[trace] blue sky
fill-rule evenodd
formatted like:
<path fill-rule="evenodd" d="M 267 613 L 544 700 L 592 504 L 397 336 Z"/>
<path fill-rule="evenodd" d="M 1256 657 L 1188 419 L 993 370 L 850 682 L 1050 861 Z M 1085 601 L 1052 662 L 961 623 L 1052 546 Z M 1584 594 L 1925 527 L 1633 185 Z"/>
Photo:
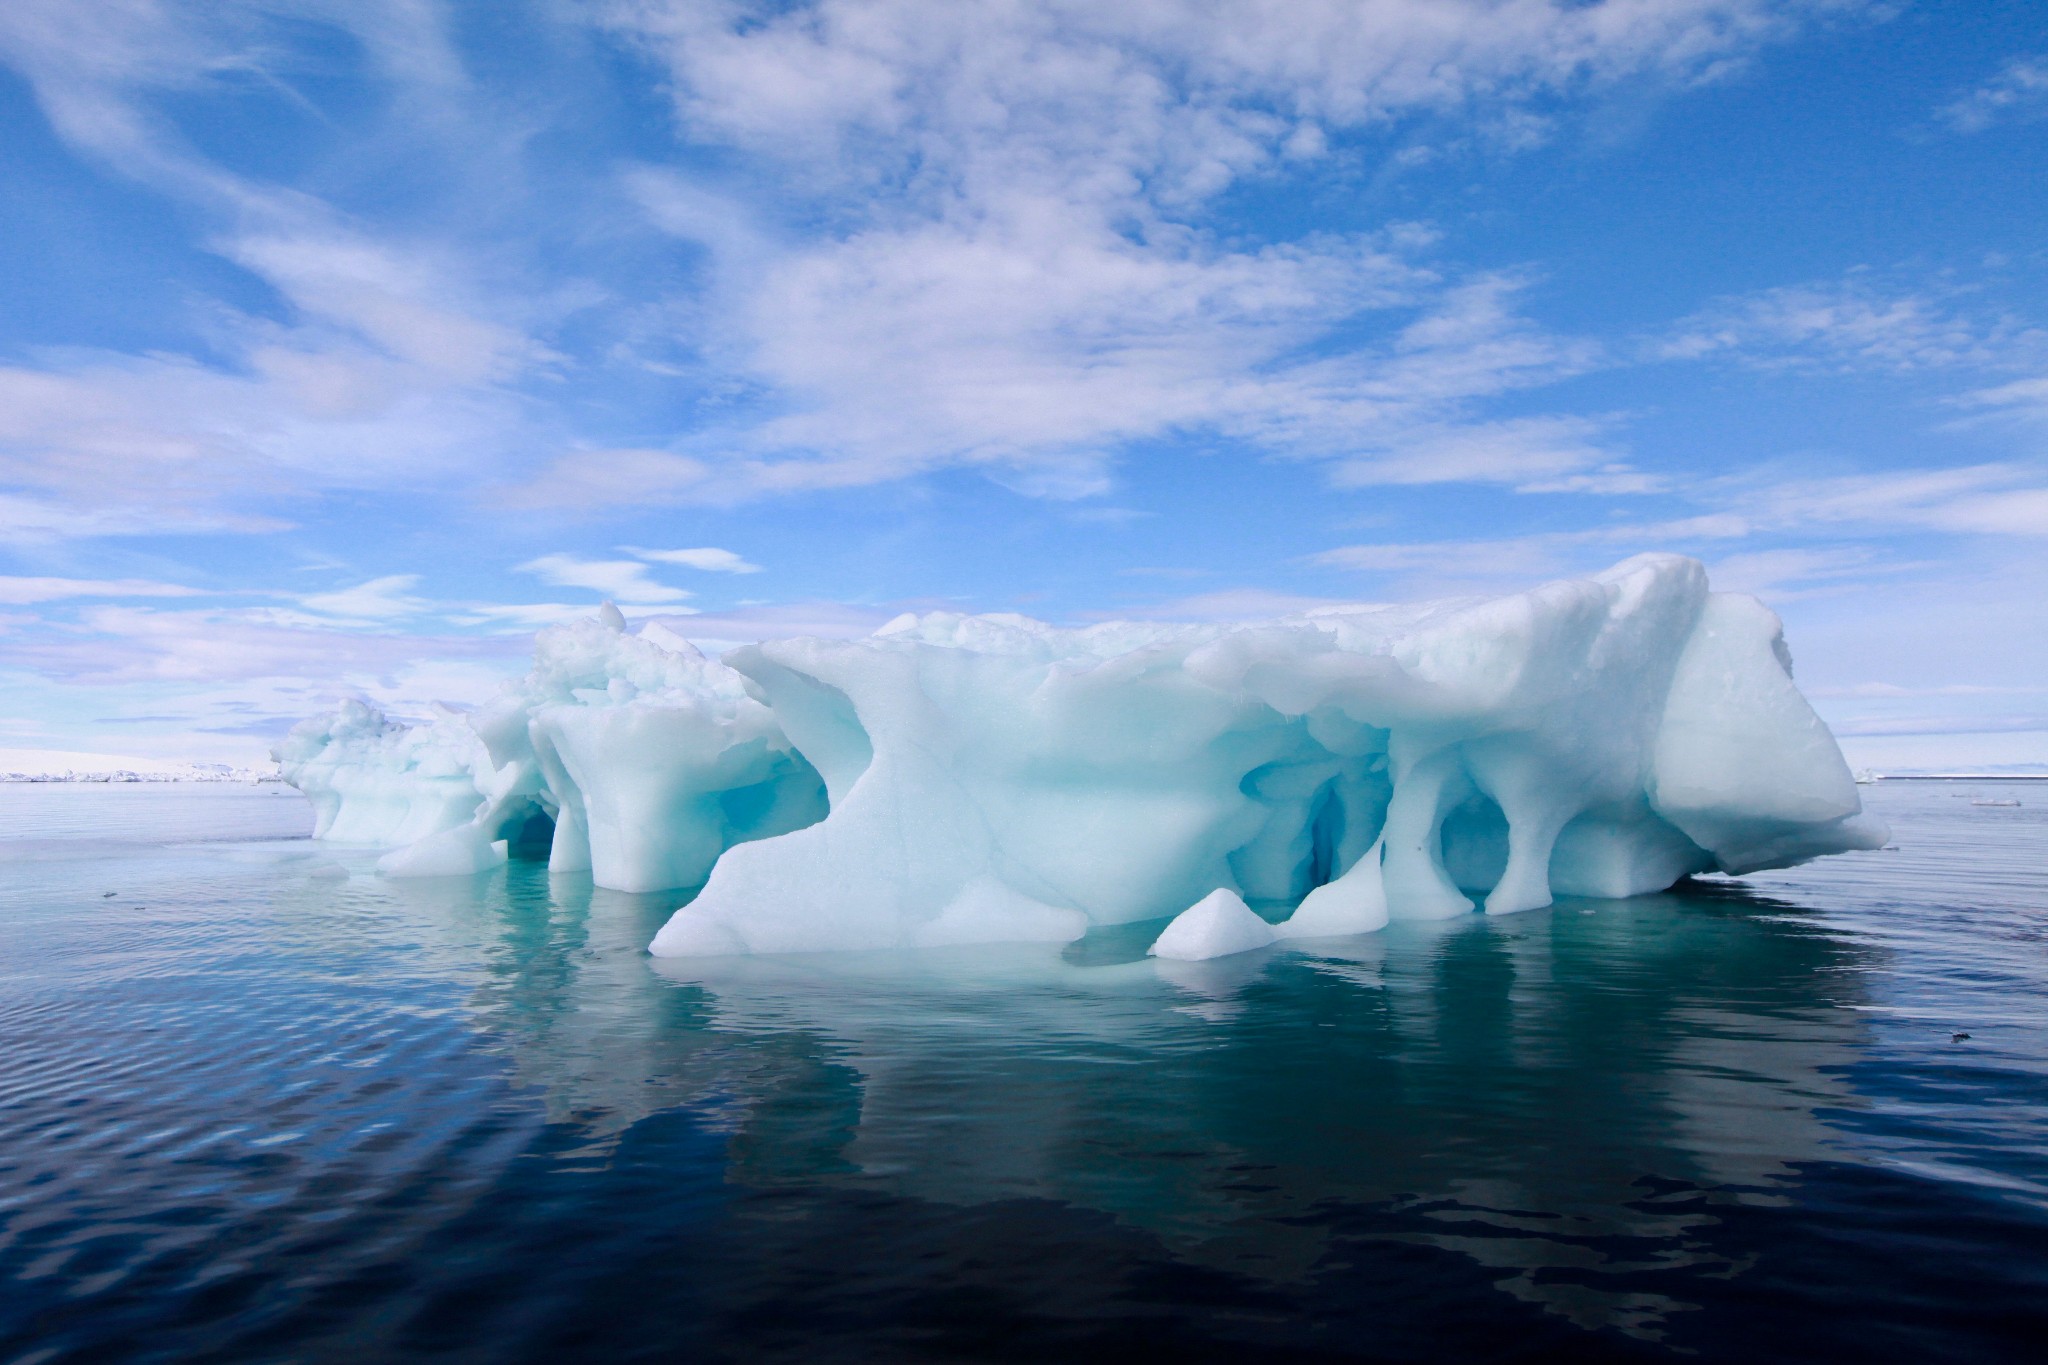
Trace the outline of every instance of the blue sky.
<path fill-rule="evenodd" d="M 1786 617 L 1801 680 L 1856 761 L 1899 768 L 2048 761 L 2048 10 L 2035 3 L 1861 3 L 1857 0 L 1145 0 L 1073 2 L 604 0 L 11 0 L 0 12 L 0 748 L 251 761 L 296 717 L 358 693 L 403 714 L 487 697 L 539 625 L 611 598 L 713 644 L 779 633 L 860 633 L 906 607 L 1025 612 L 1051 619 L 1252 617 L 1320 603 L 1507 589 L 1658 548 L 1700 555 L 1721 587 L 1757 592 Z"/>

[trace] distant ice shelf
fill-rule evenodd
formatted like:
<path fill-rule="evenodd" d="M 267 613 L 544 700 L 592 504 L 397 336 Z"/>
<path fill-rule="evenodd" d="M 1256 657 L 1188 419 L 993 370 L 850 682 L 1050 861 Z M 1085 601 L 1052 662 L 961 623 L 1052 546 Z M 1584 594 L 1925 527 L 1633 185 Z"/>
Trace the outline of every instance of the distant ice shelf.
<path fill-rule="evenodd" d="M 276 753 L 284 776 L 313 801 L 317 837 L 391 846 L 378 866 L 390 876 L 470 876 L 522 856 L 626 892 L 702 886 L 649 945 L 661 957 L 1076 939 L 1092 926 L 1177 917 L 1154 948 L 1162 957 L 1209 957 L 1293 939 L 1368 933 L 1395 919 L 1534 910 L 1559 894 L 1626 898 L 1704 871 L 1742 873 L 1885 844 L 1831 735 L 1796 689 L 1779 619 L 1751 597 L 1711 592 L 1696 560 L 1648 554 L 1587 579 L 1558 581 L 1503 599 L 1339 608 L 1246 625 L 1115 623 L 1066 630 L 1016 615 L 907 614 L 861 640 L 767 640 L 712 659 L 657 623 L 631 634 L 617 610 L 539 633 L 533 670 L 487 706 L 406 728 L 358 701 L 297 726 Z M 1245 901 L 1296 907 L 1269 925 Z"/>

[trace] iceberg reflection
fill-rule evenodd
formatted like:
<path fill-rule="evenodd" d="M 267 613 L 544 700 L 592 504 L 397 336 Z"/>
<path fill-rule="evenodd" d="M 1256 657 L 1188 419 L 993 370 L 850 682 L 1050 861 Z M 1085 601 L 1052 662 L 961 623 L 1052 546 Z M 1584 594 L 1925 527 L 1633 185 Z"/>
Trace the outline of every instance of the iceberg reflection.
<path fill-rule="evenodd" d="M 1642 1292 L 1646 1272 L 1734 1273 L 1742 1256 L 1714 1242 L 1717 1203 L 1772 1200 L 1801 1162 L 1839 1157 L 1822 1112 L 1858 1103 L 1838 1074 L 1852 1058 L 1862 1027 L 1842 997 L 1861 949 L 1792 910 L 1731 887 L 1619 901 L 1564 901 L 1548 915 L 1397 925 L 1386 933 L 1192 963 L 1142 957 L 1155 925 L 1123 925 L 1066 948 L 1011 946 L 678 961 L 646 958 L 639 947 L 680 896 L 632 896 L 533 872 L 499 906 L 475 1003 L 488 1031 L 557 1116 L 584 1124 L 597 1148 L 650 1115 L 682 1107 L 728 1138 L 727 1184 L 756 1189 L 836 1187 L 960 1207 L 1030 1199 L 1099 1212 L 1160 1239 L 1182 1260 L 1284 1281 L 1311 1275 L 1371 1209 L 1369 1237 L 1426 1242 L 1502 1272 L 1498 1287 L 1581 1322 L 1652 1335 L 1683 1298 Z"/>

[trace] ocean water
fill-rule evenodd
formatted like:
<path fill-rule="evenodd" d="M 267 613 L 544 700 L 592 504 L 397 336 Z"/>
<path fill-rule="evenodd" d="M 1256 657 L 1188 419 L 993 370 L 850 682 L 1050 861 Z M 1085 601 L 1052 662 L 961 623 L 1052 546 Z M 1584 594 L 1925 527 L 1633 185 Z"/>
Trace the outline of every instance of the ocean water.
<path fill-rule="evenodd" d="M 526 864 L 471 881 L 386 882 L 367 853 L 312 844 L 304 802 L 270 788 L 0 786 L 0 1361 L 1131 1360 L 2041 1360 L 2048 1332 L 2048 784 L 1889 783 L 1865 789 L 1896 847 L 1681 893 L 1394 929 L 1348 942 L 1191 965 L 1143 959 L 1152 926 L 1099 934 L 1064 951 L 1010 948 L 671 965 L 642 948 L 681 896 L 612 894 Z"/>

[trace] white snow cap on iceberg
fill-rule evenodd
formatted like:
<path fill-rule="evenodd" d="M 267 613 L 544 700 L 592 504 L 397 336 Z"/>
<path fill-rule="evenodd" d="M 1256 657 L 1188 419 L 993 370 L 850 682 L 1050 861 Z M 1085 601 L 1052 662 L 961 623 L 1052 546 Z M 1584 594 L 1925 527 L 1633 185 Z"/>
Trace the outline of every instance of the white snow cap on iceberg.
<path fill-rule="evenodd" d="M 865 640 L 766 640 L 712 661 L 667 631 L 629 635 L 617 615 L 542 632 L 533 674 L 473 716 L 440 718 L 423 737 L 350 710 L 296 730 L 279 758 L 344 836 L 408 842 L 466 824 L 470 831 L 400 864 L 457 870 L 496 866 L 494 843 L 628 891 L 704 885 L 650 945 L 657 955 L 859 949 L 941 943 L 1072 940 L 1092 926 L 1181 916 L 1158 950 L 1267 935 L 1288 939 L 1368 932 L 1395 918 L 1536 909 L 1558 893 L 1619 897 L 1662 889 L 1692 872 L 1752 870 L 1883 843 L 1828 732 L 1793 685 L 1778 619 L 1751 598 L 1712 593 L 1697 561 L 1649 554 L 1587 579 L 1560 581 L 1492 601 L 1342 609 L 1245 625 L 1113 623 L 1068 630 L 1012 614 L 902 616 Z M 469 754 L 467 810 L 433 785 L 457 751 Z M 1289 919 L 1270 926 L 1242 902 L 1297 904 Z M 354 800 L 377 814 L 348 822 Z"/>

